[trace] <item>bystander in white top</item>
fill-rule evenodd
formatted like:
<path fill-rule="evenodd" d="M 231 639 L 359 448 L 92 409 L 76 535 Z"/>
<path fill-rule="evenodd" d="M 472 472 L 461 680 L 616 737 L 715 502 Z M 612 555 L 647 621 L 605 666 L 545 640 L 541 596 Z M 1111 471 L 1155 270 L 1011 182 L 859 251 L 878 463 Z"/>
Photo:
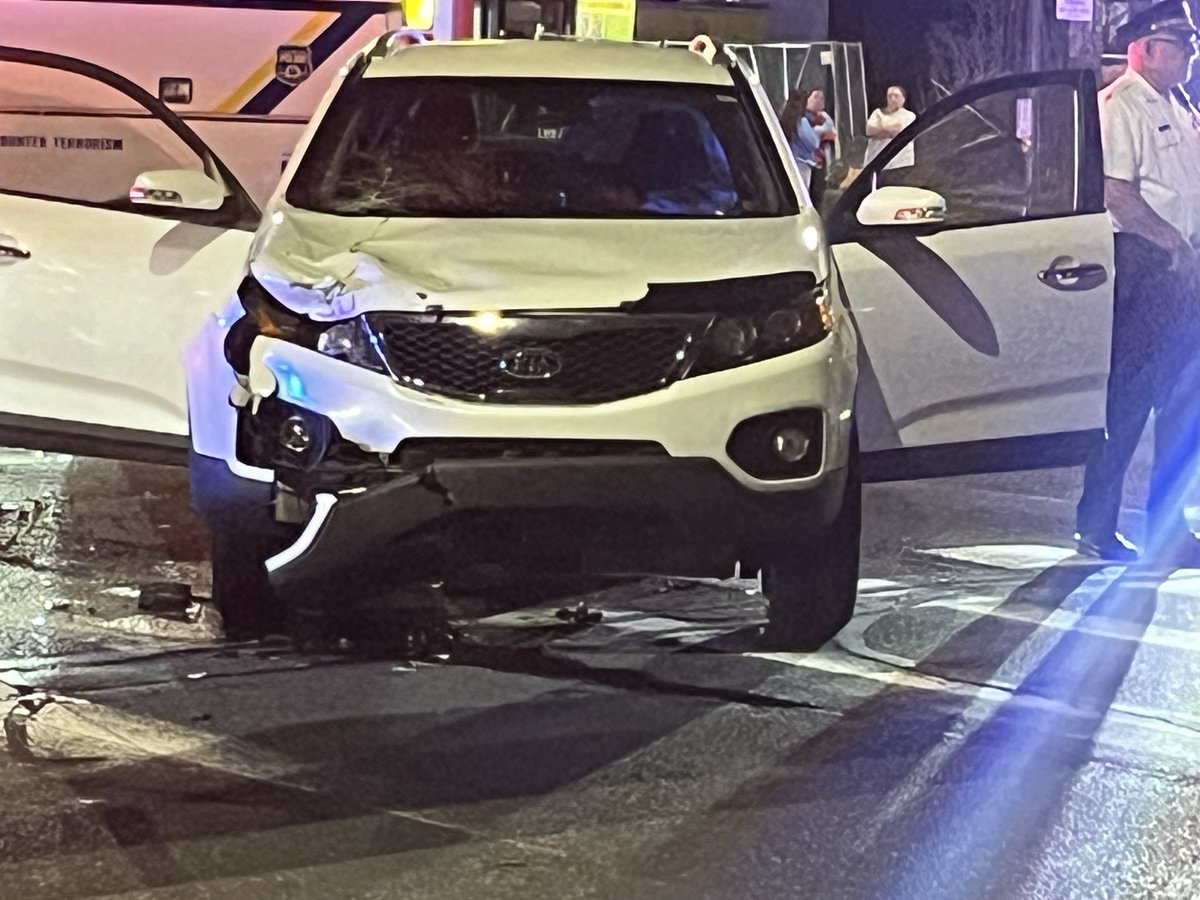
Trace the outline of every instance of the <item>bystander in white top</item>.
<path fill-rule="evenodd" d="M 916 114 L 905 108 L 906 95 L 902 87 L 890 86 L 887 93 L 887 104 L 885 108 L 876 108 L 871 114 L 867 123 L 868 144 L 864 164 L 868 164 L 902 131 L 915 120 Z M 914 150 L 911 143 L 893 158 L 884 168 L 891 169 L 914 166 L 915 161 Z"/>

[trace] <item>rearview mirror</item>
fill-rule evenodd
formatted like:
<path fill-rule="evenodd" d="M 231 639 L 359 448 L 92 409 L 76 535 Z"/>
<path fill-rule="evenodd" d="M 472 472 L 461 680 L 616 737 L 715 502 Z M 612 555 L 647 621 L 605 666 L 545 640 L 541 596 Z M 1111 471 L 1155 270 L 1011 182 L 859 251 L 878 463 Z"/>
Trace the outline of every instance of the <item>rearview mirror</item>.
<path fill-rule="evenodd" d="M 204 173 L 196 170 L 161 170 L 142 173 L 137 178 L 129 193 L 130 200 L 136 204 L 170 207 L 199 210 L 218 210 L 225 203 L 226 195 L 224 187 Z"/>
<path fill-rule="evenodd" d="M 859 223 L 865 225 L 901 225 L 926 224 L 944 221 L 946 212 L 946 200 L 938 194 L 922 188 L 892 185 L 881 187 L 866 196 L 858 208 L 857 217 Z"/>

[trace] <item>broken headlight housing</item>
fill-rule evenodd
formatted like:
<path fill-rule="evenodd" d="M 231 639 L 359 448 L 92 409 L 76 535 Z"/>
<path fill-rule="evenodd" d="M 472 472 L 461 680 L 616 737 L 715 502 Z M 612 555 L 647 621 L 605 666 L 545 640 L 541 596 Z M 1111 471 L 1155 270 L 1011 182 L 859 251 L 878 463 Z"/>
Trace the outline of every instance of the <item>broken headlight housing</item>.
<path fill-rule="evenodd" d="M 337 323 L 329 327 L 318 337 L 316 349 L 324 355 L 343 360 L 357 366 L 379 372 L 387 372 L 377 337 L 362 316 Z"/>
<path fill-rule="evenodd" d="M 248 374 L 250 347 L 259 335 L 280 339 L 374 371 L 385 372 L 386 367 L 377 348 L 377 342 L 362 317 L 331 323 L 320 323 L 290 309 L 280 302 L 252 277 L 247 275 L 236 292 L 247 315 L 232 325 L 225 344 L 226 357 L 237 373 Z"/>
<path fill-rule="evenodd" d="M 824 287 L 817 285 L 783 302 L 776 300 L 758 303 L 740 303 L 738 307 L 714 316 L 699 338 L 695 361 L 688 371 L 688 377 L 725 370 L 787 354 L 819 343 L 833 330 L 834 322 Z"/>

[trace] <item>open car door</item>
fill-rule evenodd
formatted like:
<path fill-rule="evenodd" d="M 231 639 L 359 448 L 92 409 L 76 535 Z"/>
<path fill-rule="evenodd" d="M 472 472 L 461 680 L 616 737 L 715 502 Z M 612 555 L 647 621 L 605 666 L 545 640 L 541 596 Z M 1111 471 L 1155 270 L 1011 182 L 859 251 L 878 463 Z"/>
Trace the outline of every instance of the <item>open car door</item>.
<path fill-rule="evenodd" d="M 208 315 L 218 310 L 237 287 L 259 212 L 228 170 L 166 106 L 134 84 L 104 69 L 60 55 L 0 47 L 0 444 L 125 458 L 185 460 L 188 430 L 182 348 Z"/>
<path fill-rule="evenodd" d="M 1102 435 L 1111 342 L 1113 267 L 1112 227 L 1103 202 L 1103 173 L 1095 83 L 1091 72 L 1064 71 L 1010 76 L 975 86 L 935 104 L 898 137 L 851 184 L 826 218 L 837 269 L 862 340 L 857 410 L 865 473 L 874 480 L 1076 464 Z"/>

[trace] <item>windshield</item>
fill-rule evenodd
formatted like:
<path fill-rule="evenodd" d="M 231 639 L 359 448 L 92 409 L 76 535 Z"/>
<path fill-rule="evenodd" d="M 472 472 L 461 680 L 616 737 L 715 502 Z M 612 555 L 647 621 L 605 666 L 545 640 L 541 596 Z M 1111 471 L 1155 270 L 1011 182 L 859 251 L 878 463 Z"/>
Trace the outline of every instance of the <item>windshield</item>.
<path fill-rule="evenodd" d="M 286 194 L 289 202 L 301 208 L 342 215 L 512 217 L 658 217 L 780 216 L 796 213 L 795 200 L 786 201 L 779 162 L 768 152 L 765 129 L 757 133 L 732 88 L 672 83 L 642 83 L 565 79 L 478 78 L 379 78 L 348 82 L 327 115 Z"/>

